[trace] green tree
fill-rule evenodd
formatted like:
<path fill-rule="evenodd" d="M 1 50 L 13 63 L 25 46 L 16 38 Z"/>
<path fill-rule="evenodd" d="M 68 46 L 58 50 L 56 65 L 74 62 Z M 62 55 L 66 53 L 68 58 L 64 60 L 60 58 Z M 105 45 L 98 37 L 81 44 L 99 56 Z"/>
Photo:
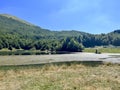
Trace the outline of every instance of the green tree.
<path fill-rule="evenodd" d="M 4 48 L 3 47 L 3 46 L 0 42 L 0 49 Z"/>
<path fill-rule="evenodd" d="M 83 50 L 83 45 L 82 44 L 78 44 L 80 43 L 78 42 L 73 39 L 71 39 L 67 46 L 67 51 L 74 51 L 72 52 L 81 51 Z"/>
<path fill-rule="evenodd" d="M 8 49 L 12 51 L 13 49 L 11 45 L 10 45 Z"/>

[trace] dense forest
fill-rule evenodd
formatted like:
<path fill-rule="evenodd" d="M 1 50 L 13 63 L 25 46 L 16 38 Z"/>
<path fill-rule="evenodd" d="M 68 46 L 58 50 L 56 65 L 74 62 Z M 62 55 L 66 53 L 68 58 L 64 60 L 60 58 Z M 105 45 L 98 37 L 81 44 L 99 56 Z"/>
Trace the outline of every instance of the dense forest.
<path fill-rule="evenodd" d="M 85 47 L 105 46 L 111 45 L 116 46 L 120 46 L 120 30 L 114 30 L 114 31 L 107 34 L 93 34 L 77 31 L 73 30 L 69 31 L 51 31 L 47 29 L 44 29 L 40 27 L 27 22 L 18 18 L 17 17 L 6 14 L 0 14 L 0 49 L 7 48 L 10 50 L 14 49 L 12 48 L 19 49 L 28 50 L 32 49 L 41 50 L 62 51 L 82 51 L 84 48 Z"/>

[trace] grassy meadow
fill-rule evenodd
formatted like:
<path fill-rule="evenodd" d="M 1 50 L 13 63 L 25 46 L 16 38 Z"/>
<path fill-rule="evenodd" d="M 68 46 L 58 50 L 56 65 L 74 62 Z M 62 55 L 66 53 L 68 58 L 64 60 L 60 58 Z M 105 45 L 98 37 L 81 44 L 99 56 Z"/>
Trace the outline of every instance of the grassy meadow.
<path fill-rule="evenodd" d="M 116 47 L 118 48 L 98 48 L 97 47 L 98 52 L 105 53 L 120 53 L 120 47 Z M 85 48 L 84 52 L 90 52 L 95 53 L 96 49 L 96 48 Z"/>
<path fill-rule="evenodd" d="M 66 62 L 62 63 L 58 63 L 41 65 L 15 66 L 0 66 L 0 90 L 120 90 L 120 64 L 115 64 L 99 62 Z"/>

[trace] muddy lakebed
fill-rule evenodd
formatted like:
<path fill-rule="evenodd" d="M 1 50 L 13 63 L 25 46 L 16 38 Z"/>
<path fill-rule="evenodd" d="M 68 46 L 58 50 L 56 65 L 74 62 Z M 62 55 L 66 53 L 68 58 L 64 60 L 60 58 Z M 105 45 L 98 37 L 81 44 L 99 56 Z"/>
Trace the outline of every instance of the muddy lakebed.
<path fill-rule="evenodd" d="M 6 56 L 0 56 L 0 63 L 1 67 L 3 65 L 21 65 L 36 64 L 42 64 L 46 63 L 59 62 L 65 62 L 69 61 L 67 62 L 74 61 L 100 61 L 114 63 L 119 63 L 120 65 L 120 53 L 104 53 L 100 54 L 90 53 L 76 52 L 77 53 L 63 54 L 57 54 L 41 55 L 9 55 L 11 56 L 7 55 L 8 56 L 4 55 Z"/>

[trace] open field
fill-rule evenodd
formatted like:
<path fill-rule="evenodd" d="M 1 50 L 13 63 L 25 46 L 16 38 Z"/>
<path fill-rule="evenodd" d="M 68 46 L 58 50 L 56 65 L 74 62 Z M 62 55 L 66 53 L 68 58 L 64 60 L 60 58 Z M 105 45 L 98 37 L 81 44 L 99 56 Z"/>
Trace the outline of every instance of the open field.
<path fill-rule="evenodd" d="M 0 90 L 120 90 L 120 64 L 115 64 L 107 63 L 105 64 L 101 62 L 71 62 L 67 63 L 63 62 L 65 63 L 58 63 L 42 65 L 37 65 L 19 66 L 0 66 Z"/>
<path fill-rule="evenodd" d="M 120 47 L 118 47 L 116 48 L 85 48 L 84 52 L 90 52 L 95 53 L 96 49 L 98 49 L 99 52 L 104 53 L 120 53 Z"/>

